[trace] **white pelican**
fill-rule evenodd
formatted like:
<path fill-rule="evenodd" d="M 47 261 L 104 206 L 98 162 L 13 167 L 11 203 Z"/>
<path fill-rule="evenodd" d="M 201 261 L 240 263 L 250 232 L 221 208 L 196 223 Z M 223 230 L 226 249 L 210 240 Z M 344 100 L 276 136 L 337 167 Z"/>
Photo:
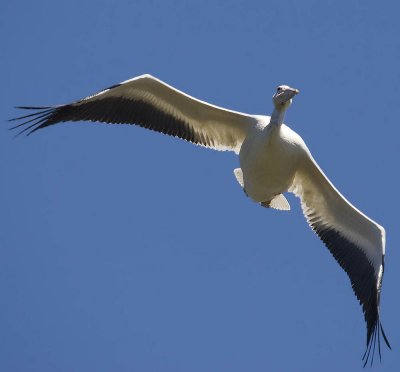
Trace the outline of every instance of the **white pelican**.
<path fill-rule="evenodd" d="M 386 345 L 391 348 L 381 325 L 379 308 L 385 255 L 385 229 L 355 208 L 342 196 L 321 170 L 301 137 L 283 123 L 285 114 L 298 90 L 285 85 L 279 86 L 273 97 L 274 110 L 271 116 L 251 115 L 225 109 L 194 98 L 149 75 L 142 75 L 113 86 L 98 93 L 69 104 L 43 107 L 17 107 L 23 109 L 34 109 L 34 113 L 13 119 L 24 121 L 12 128 L 24 127 L 19 133 L 32 133 L 39 129 L 61 122 L 72 121 L 87 121 L 117 124 L 133 124 L 180 138 L 198 145 L 218 150 L 231 150 L 240 156 L 240 168 L 233 170 L 236 178 L 247 195 L 262 206 L 282 210 L 289 210 L 290 206 L 283 193 L 289 191 L 299 197 L 304 214 L 310 226 L 325 244 L 339 264 L 349 276 L 352 287 L 362 307 L 367 327 L 366 351 L 363 357 L 364 367 L 370 357 L 372 362 L 377 341 L 380 356 L 380 336 L 382 335 Z"/>

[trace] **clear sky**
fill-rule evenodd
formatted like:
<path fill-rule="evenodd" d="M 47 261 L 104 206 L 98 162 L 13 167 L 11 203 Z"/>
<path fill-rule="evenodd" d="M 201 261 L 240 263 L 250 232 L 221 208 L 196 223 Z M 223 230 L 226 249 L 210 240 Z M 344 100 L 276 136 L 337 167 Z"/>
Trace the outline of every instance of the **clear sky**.
<path fill-rule="evenodd" d="M 383 324 L 394 350 L 383 349 L 383 363 L 374 365 L 376 371 L 400 371 L 399 273 L 400 93 L 400 5 L 395 1 L 314 1 L 136 1 L 16 1 L 0 1 L 1 77 L 0 192 L 0 371 L 192 372 L 291 371 L 361 371 L 366 334 L 363 316 L 346 275 L 308 227 L 296 199 L 290 195 L 291 213 L 263 209 L 244 196 L 231 171 L 239 165 L 235 154 L 215 152 L 136 127 L 78 123 L 61 124 L 15 140 L 6 120 L 21 114 L 12 106 L 61 104 L 84 97 L 110 85 L 147 72 L 202 100 L 243 112 L 269 115 L 272 109 L 271 97 L 278 84 L 288 84 L 301 90 L 286 117 L 286 123 L 302 136 L 328 177 L 352 203 L 387 229 L 387 251 L 381 310 Z"/>

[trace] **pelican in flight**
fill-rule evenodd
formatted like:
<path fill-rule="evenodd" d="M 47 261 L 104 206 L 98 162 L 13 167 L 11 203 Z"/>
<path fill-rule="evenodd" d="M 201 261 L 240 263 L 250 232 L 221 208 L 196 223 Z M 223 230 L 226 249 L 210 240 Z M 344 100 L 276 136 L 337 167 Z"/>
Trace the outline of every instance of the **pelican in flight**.
<path fill-rule="evenodd" d="M 20 107 L 34 112 L 11 120 L 20 121 L 13 129 L 18 127 L 28 134 L 57 123 L 72 121 L 88 121 L 115 124 L 132 124 L 179 138 L 210 149 L 234 151 L 240 157 L 240 168 L 234 169 L 234 175 L 247 196 L 264 207 L 280 210 L 291 210 L 283 192 L 291 192 L 300 198 L 303 212 L 310 226 L 323 242 L 350 278 L 352 288 L 362 307 L 367 328 L 366 349 L 363 359 L 365 366 L 371 356 L 372 365 L 376 343 L 381 357 L 380 345 L 381 335 L 389 349 L 390 347 L 380 321 L 380 297 L 384 267 L 385 245 L 385 229 L 353 206 L 333 185 L 318 165 L 301 137 L 283 123 L 286 111 L 299 91 L 286 85 L 279 86 L 272 98 L 274 108 L 271 116 L 245 114 L 216 106 L 192 97 L 150 75 L 142 75 L 112 86 L 97 93 L 72 103 L 57 106 L 35 107 Z"/>

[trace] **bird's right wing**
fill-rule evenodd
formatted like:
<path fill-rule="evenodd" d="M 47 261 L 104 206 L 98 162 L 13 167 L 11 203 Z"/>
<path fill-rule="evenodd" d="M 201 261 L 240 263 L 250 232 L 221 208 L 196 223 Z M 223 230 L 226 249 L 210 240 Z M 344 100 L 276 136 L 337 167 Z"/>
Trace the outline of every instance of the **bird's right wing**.
<path fill-rule="evenodd" d="M 142 75 L 111 87 L 93 95 L 72 103 L 53 107 L 18 107 L 25 109 L 38 109 L 35 113 L 11 120 L 27 119 L 15 127 L 27 125 L 21 132 L 30 130 L 30 133 L 53 124 L 69 121 L 87 121 L 120 124 L 135 124 L 156 131 L 184 139 L 193 143 L 219 150 L 230 150 L 238 153 L 242 143 L 250 128 L 257 124 L 257 120 L 255 116 L 229 110 L 201 101 L 186 94 L 149 75 Z"/>
<path fill-rule="evenodd" d="M 299 166 L 290 191 L 300 198 L 303 212 L 310 226 L 325 244 L 339 264 L 346 272 L 350 279 L 352 287 L 362 307 L 367 325 L 367 349 L 364 356 L 366 364 L 372 348 L 372 359 L 374 352 L 377 339 L 380 356 L 380 332 L 386 343 L 390 347 L 381 325 L 379 312 L 380 296 L 384 266 L 385 244 L 385 232 L 383 228 L 354 207 L 342 196 L 325 175 L 313 158 L 307 148 L 299 162 Z"/>

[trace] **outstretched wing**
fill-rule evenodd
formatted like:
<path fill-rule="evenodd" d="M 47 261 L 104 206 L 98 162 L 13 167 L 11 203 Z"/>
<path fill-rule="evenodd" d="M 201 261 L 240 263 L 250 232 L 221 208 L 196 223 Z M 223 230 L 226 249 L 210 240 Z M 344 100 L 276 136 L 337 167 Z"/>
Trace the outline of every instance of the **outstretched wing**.
<path fill-rule="evenodd" d="M 367 347 L 363 359 L 366 365 L 371 353 L 371 364 L 372 362 L 377 340 L 380 357 L 380 333 L 390 349 L 389 343 L 385 335 L 381 324 L 379 311 L 380 297 L 384 267 L 385 243 L 385 232 L 383 228 L 354 207 L 345 199 L 327 178 L 307 149 L 299 163 L 299 167 L 290 191 L 300 198 L 303 212 L 310 226 L 325 244 L 339 264 L 349 276 L 354 292 L 362 306 L 367 327 Z"/>
<path fill-rule="evenodd" d="M 37 130 L 57 123 L 69 121 L 87 121 L 117 124 L 133 124 L 189 141 L 193 143 L 219 150 L 230 150 L 238 153 L 242 143 L 249 129 L 258 122 L 254 116 L 218 107 L 192 97 L 149 75 L 142 75 L 111 87 L 93 95 L 72 103 L 53 107 L 17 107 L 23 109 L 33 109 L 37 111 L 32 114 L 19 117 L 11 120 L 26 120 L 11 129 L 25 126 L 20 133 L 28 131 L 28 135 Z"/>

